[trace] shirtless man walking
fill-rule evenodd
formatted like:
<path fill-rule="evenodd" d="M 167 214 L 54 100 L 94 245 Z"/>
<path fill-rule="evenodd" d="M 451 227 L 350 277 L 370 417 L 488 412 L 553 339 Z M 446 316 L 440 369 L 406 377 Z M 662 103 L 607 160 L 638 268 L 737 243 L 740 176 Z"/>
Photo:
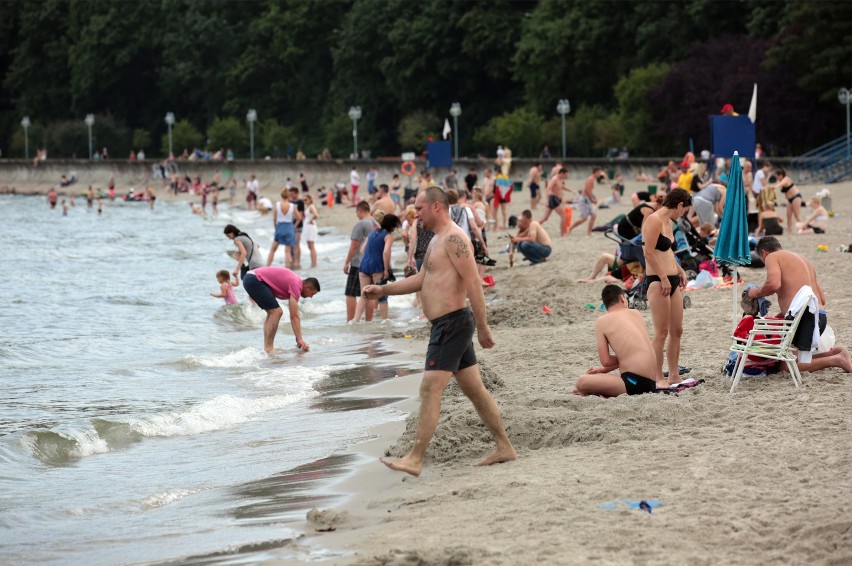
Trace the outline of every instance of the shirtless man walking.
<path fill-rule="evenodd" d="M 578 213 L 580 218 L 569 228 L 568 233 L 583 223 L 588 219 L 587 234 L 591 234 L 593 230 L 596 217 L 596 207 L 597 201 L 593 193 L 595 183 L 603 174 L 601 167 L 596 167 L 590 176 L 585 181 L 583 189 L 578 202 Z"/>
<path fill-rule="evenodd" d="M 766 280 L 763 286 L 749 290 L 748 296 L 754 299 L 776 293 L 782 317 L 786 315 L 795 296 L 803 286 L 810 286 L 816 295 L 819 306 L 819 332 L 821 336 L 827 324 L 827 315 L 825 311 L 826 298 L 823 290 L 817 280 L 814 266 L 808 259 L 791 251 L 783 250 L 779 241 L 774 236 L 766 236 L 759 240 L 755 251 L 764 261 L 766 269 Z M 838 367 L 852 373 L 852 360 L 847 350 L 836 346 L 828 352 L 814 354 L 810 363 L 798 363 L 799 370 L 811 372 L 833 367 Z M 798 329 L 795 336 L 799 336 Z M 794 343 L 798 342 L 794 337 Z"/>
<path fill-rule="evenodd" d="M 595 395 L 613 397 L 623 394 L 634 395 L 656 391 L 658 384 L 652 377 L 657 374 L 656 359 L 643 317 L 639 312 L 628 308 L 627 298 L 623 289 L 616 285 L 606 285 L 602 292 L 602 300 L 608 312 L 595 322 L 595 335 L 601 367 L 593 367 L 578 378 L 573 393 L 580 396 Z M 608 373 L 616 369 L 620 370 L 620 375 Z M 660 388 L 666 388 L 670 385 L 664 381 Z"/>
<path fill-rule="evenodd" d="M 541 225 L 548 219 L 551 213 L 555 211 L 561 220 L 560 226 L 564 224 L 565 218 L 565 212 L 562 205 L 562 197 L 563 191 L 567 190 L 572 193 L 574 192 L 564 186 L 564 182 L 568 175 L 567 170 L 560 168 L 555 175 L 552 175 L 548 183 L 546 191 L 548 199 L 547 210 L 544 215 L 539 221 Z"/>
<path fill-rule="evenodd" d="M 424 258 L 423 267 L 418 274 L 384 286 L 368 285 L 363 291 L 366 298 L 377 298 L 383 295 L 401 295 L 421 291 L 423 312 L 433 325 L 426 357 L 424 376 L 420 389 L 421 406 L 414 444 L 408 454 L 398 460 L 380 459 L 387 467 L 416 476 L 421 473 L 425 453 L 439 420 L 442 393 L 454 374 L 462 391 L 471 401 L 497 444 L 495 450 L 483 458 L 477 465 L 488 465 L 515 460 L 516 453 L 509 440 L 496 402 L 483 385 L 472 341 L 475 326 L 480 346 L 491 349 L 495 343 L 487 322 L 484 296 L 468 236 L 453 222 L 449 214 L 447 195 L 440 188 L 432 186 L 418 194 L 415 204 L 419 221 L 435 233 Z M 465 303 L 466 297 L 470 299 L 470 310 Z"/>
<path fill-rule="evenodd" d="M 539 191 L 543 169 L 540 163 L 535 163 L 530 169 L 528 175 L 528 184 L 530 192 L 530 198 L 531 196 L 530 205 L 531 209 L 535 210 L 541 198 Z"/>

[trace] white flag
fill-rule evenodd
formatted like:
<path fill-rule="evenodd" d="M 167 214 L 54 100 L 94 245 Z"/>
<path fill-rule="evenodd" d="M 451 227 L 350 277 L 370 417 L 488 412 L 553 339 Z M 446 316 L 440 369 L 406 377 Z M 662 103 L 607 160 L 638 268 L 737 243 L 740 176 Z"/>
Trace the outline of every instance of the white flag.
<path fill-rule="evenodd" d="M 748 112 L 748 116 L 752 123 L 756 123 L 757 105 L 757 85 L 755 82 L 754 86 L 753 95 Z"/>
<path fill-rule="evenodd" d="M 452 130 L 449 123 L 449 120 L 445 118 L 445 122 L 443 130 L 443 139 L 447 139 Z"/>

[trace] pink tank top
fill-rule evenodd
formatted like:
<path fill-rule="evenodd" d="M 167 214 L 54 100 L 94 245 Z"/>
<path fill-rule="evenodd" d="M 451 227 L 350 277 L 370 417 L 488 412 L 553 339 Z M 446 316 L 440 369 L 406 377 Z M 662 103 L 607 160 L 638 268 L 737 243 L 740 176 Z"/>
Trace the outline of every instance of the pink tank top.
<path fill-rule="evenodd" d="M 230 305 L 235 304 L 239 304 L 235 296 L 232 285 L 228 282 L 226 295 L 224 298 L 226 304 Z"/>

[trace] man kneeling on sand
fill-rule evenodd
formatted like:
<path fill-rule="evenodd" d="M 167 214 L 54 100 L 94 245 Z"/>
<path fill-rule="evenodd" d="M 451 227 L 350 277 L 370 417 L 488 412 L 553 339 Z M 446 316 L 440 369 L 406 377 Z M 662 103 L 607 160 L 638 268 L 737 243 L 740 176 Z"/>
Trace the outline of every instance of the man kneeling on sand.
<path fill-rule="evenodd" d="M 593 367 L 578 378 L 573 393 L 580 396 L 595 395 L 613 397 L 626 393 L 630 395 L 656 392 L 657 388 L 668 388 L 669 384 L 664 380 L 660 385 L 655 380 L 644 376 L 656 375 L 656 359 L 644 320 L 638 311 L 629 309 L 625 292 L 621 287 L 611 284 L 604 287 L 602 294 L 602 300 L 607 312 L 595 322 L 595 331 L 598 353 L 602 367 Z M 620 375 L 608 373 L 616 369 L 620 370 Z M 609 352 L 612 348 L 614 355 Z"/>

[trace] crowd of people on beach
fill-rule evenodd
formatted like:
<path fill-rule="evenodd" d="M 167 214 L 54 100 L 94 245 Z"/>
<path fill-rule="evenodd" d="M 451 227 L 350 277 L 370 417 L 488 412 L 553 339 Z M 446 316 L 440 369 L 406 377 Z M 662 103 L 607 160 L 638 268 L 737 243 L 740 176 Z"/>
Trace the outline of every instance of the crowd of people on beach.
<path fill-rule="evenodd" d="M 504 147 L 502 156 L 480 176 L 474 167 L 460 181 L 456 170 L 437 182 L 427 169 L 409 177 L 409 187 L 404 189 L 397 173 L 385 184 L 374 167 L 365 171 L 366 191 L 361 192 L 361 177 L 356 165 L 349 173 L 349 183 L 316 189 L 316 201 L 304 175 L 286 185 L 275 202 L 261 195 L 259 178 L 243 179 L 246 208 L 271 217 L 274 235 L 265 258 L 254 239 L 230 223 L 223 231 L 236 247 L 234 271 L 217 271 L 218 292 L 209 293 L 227 304 L 237 303 L 233 288 L 242 285 L 252 302 L 266 312 L 263 333 L 264 351 L 278 354 L 274 341 L 283 310 L 278 300 L 286 300 L 297 348 L 307 351 L 298 306 L 300 299 L 314 297 L 321 289 L 315 277 L 300 278 L 302 243 L 306 245 L 312 269 L 317 266 L 316 242 L 322 206 L 351 206 L 355 217 L 343 266 L 347 323 L 389 318 L 387 296 L 410 294 L 432 327 L 421 388 L 421 407 L 415 443 L 410 452 L 400 460 L 383 460 L 390 468 L 418 475 L 440 411 L 441 393 L 453 375 L 472 402 L 494 438 L 497 448 L 481 462 L 486 465 L 516 458 L 492 396 L 482 386 L 472 342 L 474 330 L 482 347 L 489 348 L 494 344 L 486 318 L 483 289 L 493 284 L 485 269 L 497 263 L 488 253 L 504 237 L 509 268 L 517 265 L 516 254 L 533 266 L 546 262 L 556 245 L 545 225 L 555 212 L 563 239 L 586 223 L 585 235 L 604 230 L 617 242 L 615 254 L 602 254 L 585 282 L 606 281 L 601 298 L 606 313 L 595 323 L 595 337 L 600 364 L 578 377 L 573 390 L 578 395 L 616 396 L 658 392 L 676 393 L 701 382 L 684 377 L 679 358 L 685 305 L 684 291 L 698 272 L 723 272 L 719 284 L 732 283 L 731 271 L 713 261 L 712 246 L 726 207 L 729 163 L 720 163 L 713 169 L 686 156 L 678 168 L 671 162 L 657 174 L 658 184 L 630 195 L 631 209 L 603 225 L 595 225 L 602 204 L 595 191 L 610 180 L 600 167 L 593 167 L 577 192 L 567 187 L 568 169 L 558 161 L 546 176 L 541 163 L 534 163 L 525 176 L 530 202 L 517 218 L 507 212 L 517 187 L 508 179 L 511 153 Z M 783 249 L 777 238 L 783 221 L 775 211 L 778 190 L 787 198 L 787 227 L 796 219 L 795 234 L 825 232 L 830 216 L 823 192 L 808 201 L 814 212 L 804 221 L 800 219 L 803 196 L 784 170 L 763 162 L 752 177 L 750 166 L 741 168 L 747 206 L 754 210 L 755 257 L 766 266 L 766 283 L 746 289 L 743 301 L 753 301 L 777 293 L 781 316 L 792 314 L 800 288 L 812 288 L 818 314 L 794 339 L 808 353 L 827 324 L 824 295 L 812 263 L 803 256 Z M 195 213 L 204 214 L 209 200 L 215 216 L 219 192 L 227 189 L 229 203 L 236 205 L 237 179 L 222 183 L 218 171 L 210 182 L 172 175 L 170 190 L 199 196 L 201 204 L 189 203 Z M 833 347 L 798 364 L 803 372 L 833 367 L 852 372 L 852 360 L 845 348 Z M 394 271 L 393 249 L 398 235 L 404 244 L 405 266 L 400 278 Z M 650 308 L 653 340 L 639 310 L 630 308 L 635 297 L 641 297 Z M 613 176 L 611 204 L 620 203 L 623 176 Z M 103 199 L 103 192 L 88 188 L 88 206 Z M 141 197 L 152 205 L 157 197 L 149 185 Z M 53 188 L 47 198 L 52 208 L 57 206 L 58 192 Z M 536 221 L 533 213 L 544 200 L 545 210 Z M 115 183 L 110 180 L 107 195 L 115 199 Z M 283 246 L 283 265 L 272 265 Z"/>

